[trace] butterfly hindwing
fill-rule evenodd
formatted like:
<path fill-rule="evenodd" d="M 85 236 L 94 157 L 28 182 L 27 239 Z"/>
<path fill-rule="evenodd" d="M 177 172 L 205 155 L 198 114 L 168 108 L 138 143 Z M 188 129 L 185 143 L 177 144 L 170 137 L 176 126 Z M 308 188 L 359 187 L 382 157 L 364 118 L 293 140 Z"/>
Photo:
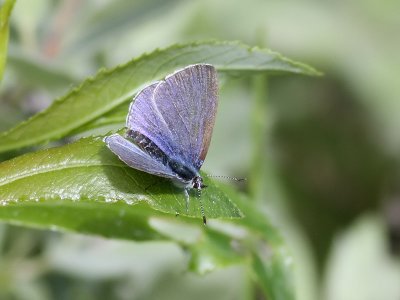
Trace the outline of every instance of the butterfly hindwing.
<path fill-rule="evenodd" d="M 106 137 L 105 140 L 108 148 L 115 154 L 126 164 L 131 167 L 148 173 L 163 177 L 174 179 L 176 176 L 172 171 L 159 160 L 152 157 L 137 146 L 127 139 L 123 137 L 118 134 L 113 134 L 113 135 Z"/>

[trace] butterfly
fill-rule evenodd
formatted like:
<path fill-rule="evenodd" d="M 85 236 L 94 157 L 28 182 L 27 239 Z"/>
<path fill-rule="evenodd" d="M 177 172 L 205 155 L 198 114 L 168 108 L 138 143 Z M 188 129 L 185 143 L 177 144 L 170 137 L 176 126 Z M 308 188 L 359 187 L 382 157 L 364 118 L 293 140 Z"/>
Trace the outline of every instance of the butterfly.
<path fill-rule="evenodd" d="M 170 179 L 178 186 L 184 189 L 187 209 L 189 204 L 189 190 L 194 189 L 199 192 L 206 187 L 199 172 L 207 154 L 211 139 L 218 105 L 218 84 L 216 68 L 209 64 L 196 64 L 190 65 L 167 76 L 162 80 L 153 83 L 146 87 L 137 94 L 130 106 L 126 121 L 127 130 L 124 137 L 118 134 L 107 136 L 104 140 L 108 148 L 126 164 L 135 169 Z M 200 207 L 204 225 L 206 224 L 206 218 L 202 204 L 200 199 Z"/>

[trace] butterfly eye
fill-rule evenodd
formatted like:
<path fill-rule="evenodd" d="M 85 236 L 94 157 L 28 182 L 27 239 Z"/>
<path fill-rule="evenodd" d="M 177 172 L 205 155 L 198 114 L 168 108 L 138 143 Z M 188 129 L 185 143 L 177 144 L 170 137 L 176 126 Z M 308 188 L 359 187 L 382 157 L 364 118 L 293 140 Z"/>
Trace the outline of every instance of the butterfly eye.
<path fill-rule="evenodd" d="M 206 187 L 208 186 L 203 184 L 203 180 L 202 177 L 198 176 L 197 176 L 193 178 L 192 185 L 194 189 L 200 190 Z"/>

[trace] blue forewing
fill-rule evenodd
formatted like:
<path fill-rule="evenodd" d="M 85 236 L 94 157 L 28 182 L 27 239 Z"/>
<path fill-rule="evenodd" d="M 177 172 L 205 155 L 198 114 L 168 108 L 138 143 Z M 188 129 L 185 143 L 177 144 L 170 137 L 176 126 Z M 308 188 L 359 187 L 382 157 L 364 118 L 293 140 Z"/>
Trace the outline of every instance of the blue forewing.
<path fill-rule="evenodd" d="M 187 67 L 168 76 L 163 80 L 151 84 L 138 93 L 130 107 L 126 122 L 127 132 L 125 138 L 117 134 L 106 137 L 105 141 L 108 147 L 123 161 L 128 165 L 136 169 L 152 174 L 172 179 L 186 188 L 202 189 L 203 185 L 199 172 L 208 151 L 214 125 L 218 101 L 218 94 L 217 74 L 213 65 L 203 64 L 195 64 Z"/>

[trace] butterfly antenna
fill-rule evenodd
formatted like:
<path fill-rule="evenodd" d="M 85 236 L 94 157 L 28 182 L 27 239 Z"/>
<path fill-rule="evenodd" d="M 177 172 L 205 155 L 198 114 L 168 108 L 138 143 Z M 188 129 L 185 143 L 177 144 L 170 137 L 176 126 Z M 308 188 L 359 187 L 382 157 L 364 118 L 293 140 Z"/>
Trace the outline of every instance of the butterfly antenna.
<path fill-rule="evenodd" d="M 240 181 L 245 181 L 248 179 L 244 178 L 238 178 L 229 176 L 225 176 L 211 175 L 206 175 L 206 177 L 215 178 L 221 178 L 235 181 L 242 182 Z"/>
<path fill-rule="evenodd" d="M 207 222 L 206 217 L 204 212 L 204 208 L 201 197 L 201 191 L 199 188 L 197 191 L 197 194 L 199 198 L 200 209 L 201 211 L 203 222 L 204 225 L 207 225 Z"/>

